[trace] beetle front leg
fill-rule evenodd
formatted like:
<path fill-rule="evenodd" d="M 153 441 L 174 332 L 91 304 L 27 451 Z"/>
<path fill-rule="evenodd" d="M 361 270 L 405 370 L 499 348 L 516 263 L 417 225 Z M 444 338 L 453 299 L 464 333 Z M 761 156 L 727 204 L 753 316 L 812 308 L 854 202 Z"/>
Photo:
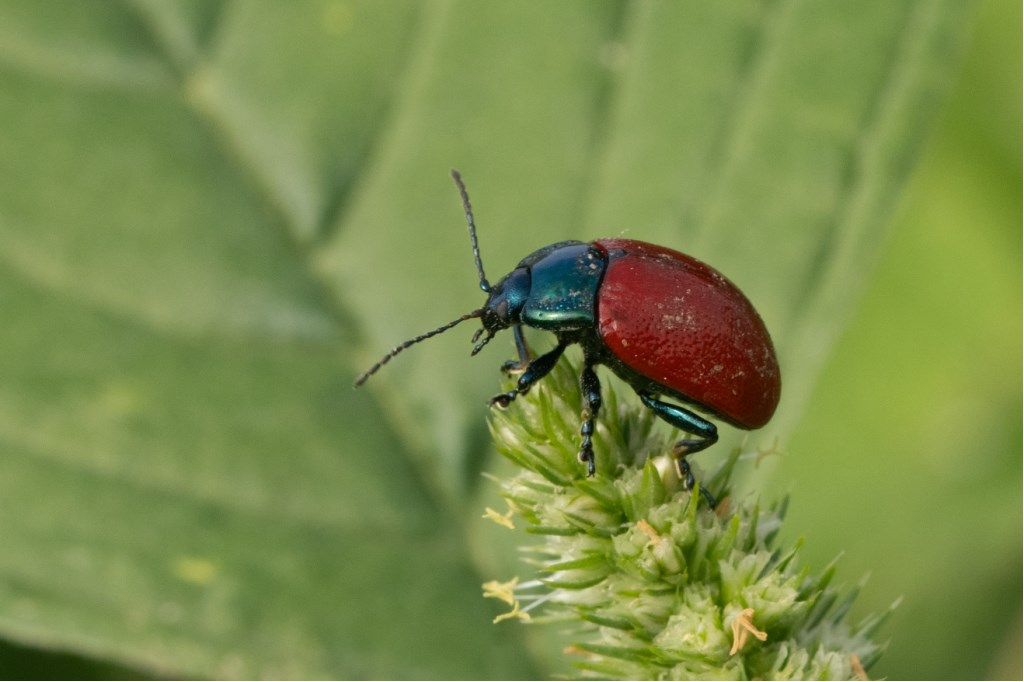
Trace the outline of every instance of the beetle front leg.
<path fill-rule="evenodd" d="M 490 399 L 489 405 L 505 408 L 521 393 L 527 392 L 533 384 L 545 376 L 551 371 L 568 345 L 560 341 L 555 348 L 530 362 L 519 378 L 515 389 L 497 395 Z"/>
<path fill-rule="evenodd" d="M 595 430 L 596 418 L 602 404 L 599 380 L 591 364 L 585 364 L 580 379 L 580 385 L 583 401 L 581 433 L 582 439 L 578 457 L 580 461 L 586 464 L 588 477 L 594 476 L 596 472 L 596 465 L 592 442 L 592 436 Z"/>
<path fill-rule="evenodd" d="M 518 360 L 508 360 L 502 364 L 501 369 L 504 373 L 511 376 L 516 373 L 525 371 L 528 367 L 532 359 L 532 353 L 524 337 L 521 324 L 517 324 L 513 326 L 513 334 L 516 346 L 518 356 Z"/>
<path fill-rule="evenodd" d="M 686 460 L 688 456 L 705 449 L 717 442 L 718 438 L 717 429 L 715 425 L 682 407 L 658 400 L 653 395 L 641 393 L 640 397 L 643 403 L 658 416 L 673 426 L 700 438 L 683 439 L 676 443 L 673 450 L 677 467 L 685 489 L 691 490 L 696 484 L 690 465 Z M 702 486 L 698 486 L 698 490 L 712 509 L 718 503 L 708 490 Z"/>

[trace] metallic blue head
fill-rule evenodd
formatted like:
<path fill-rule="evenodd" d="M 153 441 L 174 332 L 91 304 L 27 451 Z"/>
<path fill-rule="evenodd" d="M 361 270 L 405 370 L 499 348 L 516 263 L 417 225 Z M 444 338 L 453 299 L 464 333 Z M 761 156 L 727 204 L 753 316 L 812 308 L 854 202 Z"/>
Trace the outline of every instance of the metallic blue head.
<path fill-rule="evenodd" d="M 518 267 L 496 284 L 491 287 L 487 301 L 483 309 L 482 320 L 484 328 L 490 335 L 519 322 L 521 312 L 529 296 L 531 288 L 531 275 L 529 267 Z"/>

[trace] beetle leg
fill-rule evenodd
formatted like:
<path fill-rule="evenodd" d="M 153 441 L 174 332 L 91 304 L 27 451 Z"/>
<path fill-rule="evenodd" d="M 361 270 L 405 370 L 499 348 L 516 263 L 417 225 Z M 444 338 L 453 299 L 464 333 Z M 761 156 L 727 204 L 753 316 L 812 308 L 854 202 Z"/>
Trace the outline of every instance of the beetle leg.
<path fill-rule="evenodd" d="M 677 456 L 675 460 L 686 490 L 692 490 L 696 483 L 690 464 L 686 460 L 687 453 Z M 703 486 L 698 486 L 698 491 L 711 509 L 715 509 L 717 505 L 717 501 L 707 488 Z"/>
<path fill-rule="evenodd" d="M 645 405 L 654 411 L 656 415 L 675 427 L 700 438 L 689 438 L 678 441 L 673 448 L 676 464 L 685 489 L 691 490 L 696 484 L 690 465 L 686 460 L 688 456 L 711 446 L 718 440 L 717 428 L 714 424 L 702 418 L 685 408 L 658 400 L 653 395 L 641 393 L 640 398 Z M 698 490 L 712 509 L 716 506 L 716 501 L 709 491 L 702 486 L 698 486 Z"/>
<path fill-rule="evenodd" d="M 595 428 L 595 420 L 602 404 L 600 389 L 600 383 L 592 365 L 588 363 L 584 366 L 580 379 L 580 386 L 584 404 L 582 414 L 583 421 L 580 432 L 582 437 L 581 446 L 579 452 L 579 459 L 586 464 L 588 477 L 595 476 L 596 466 L 592 442 L 592 438 Z"/>
<path fill-rule="evenodd" d="M 516 373 L 525 371 L 529 365 L 532 359 L 532 353 L 524 337 L 521 324 L 513 325 L 513 334 L 518 355 L 518 360 L 510 360 L 503 363 L 501 369 L 506 375 L 512 375 Z"/>
<path fill-rule="evenodd" d="M 530 362 L 518 379 L 516 388 L 508 392 L 499 394 L 490 399 L 489 404 L 493 406 L 506 407 L 521 393 L 527 392 L 531 386 L 550 372 L 568 345 L 560 341 L 556 347 Z"/>

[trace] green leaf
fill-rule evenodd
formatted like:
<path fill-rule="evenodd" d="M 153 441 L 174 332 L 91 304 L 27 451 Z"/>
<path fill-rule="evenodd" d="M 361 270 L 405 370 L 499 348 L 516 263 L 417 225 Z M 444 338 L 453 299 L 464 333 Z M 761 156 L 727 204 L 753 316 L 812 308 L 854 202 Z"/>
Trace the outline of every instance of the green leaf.
<path fill-rule="evenodd" d="M 0 519 L 6 551 L 0 555 L 0 634 L 30 644 L 68 649 L 177 676 L 390 677 L 523 677 L 535 674 L 505 630 L 488 627 L 459 516 L 485 455 L 484 402 L 512 345 L 492 344 L 470 370 L 461 329 L 399 358 L 360 395 L 348 388 L 353 374 L 395 343 L 480 305 L 460 208 L 446 171 L 463 169 L 477 212 L 486 267 L 495 279 L 530 250 L 557 240 L 620 234 L 667 243 L 711 261 L 747 289 L 778 339 L 786 376 L 786 415 L 794 415 L 856 294 L 954 51 L 962 11 L 950 0 L 876 1 L 853 8 L 792 3 L 519 2 L 306 0 L 292 3 L 129 0 L 104 3 L 0 1 L 0 159 L 0 294 L 6 316 L 0 347 Z"/>

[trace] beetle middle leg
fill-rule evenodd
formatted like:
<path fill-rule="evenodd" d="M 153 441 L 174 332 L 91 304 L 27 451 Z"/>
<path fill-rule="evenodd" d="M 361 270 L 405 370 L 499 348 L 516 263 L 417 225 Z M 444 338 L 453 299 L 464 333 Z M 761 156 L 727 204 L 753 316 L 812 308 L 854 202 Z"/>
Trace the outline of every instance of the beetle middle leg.
<path fill-rule="evenodd" d="M 512 329 L 518 356 L 518 360 L 508 360 L 501 365 L 501 371 L 510 376 L 519 373 L 524 372 L 530 364 L 533 358 L 533 354 L 526 341 L 521 324 L 515 324 Z"/>
<path fill-rule="evenodd" d="M 582 413 L 583 421 L 580 431 L 582 438 L 579 456 L 580 461 L 586 464 L 588 477 L 595 476 L 596 467 L 592 441 L 592 436 L 595 430 L 596 418 L 602 404 L 600 383 L 591 363 L 586 362 L 580 377 L 580 385 L 583 401 L 583 408 Z"/>
<path fill-rule="evenodd" d="M 641 393 L 640 397 L 643 403 L 658 416 L 673 426 L 700 438 L 689 438 L 678 441 L 673 448 L 676 464 L 685 489 L 690 490 L 697 484 L 686 458 L 690 455 L 708 448 L 718 441 L 717 429 L 714 424 L 682 407 L 661 401 L 650 394 Z M 698 486 L 698 491 L 712 509 L 718 503 L 708 490 L 702 486 Z"/>
<path fill-rule="evenodd" d="M 517 382 L 516 388 L 510 391 L 496 395 L 488 401 L 491 406 L 507 407 L 521 393 L 527 392 L 533 384 L 545 376 L 551 371 L 568 345 L 560 341 L 556 347 L 535 359 L 527 365 Z"/>

